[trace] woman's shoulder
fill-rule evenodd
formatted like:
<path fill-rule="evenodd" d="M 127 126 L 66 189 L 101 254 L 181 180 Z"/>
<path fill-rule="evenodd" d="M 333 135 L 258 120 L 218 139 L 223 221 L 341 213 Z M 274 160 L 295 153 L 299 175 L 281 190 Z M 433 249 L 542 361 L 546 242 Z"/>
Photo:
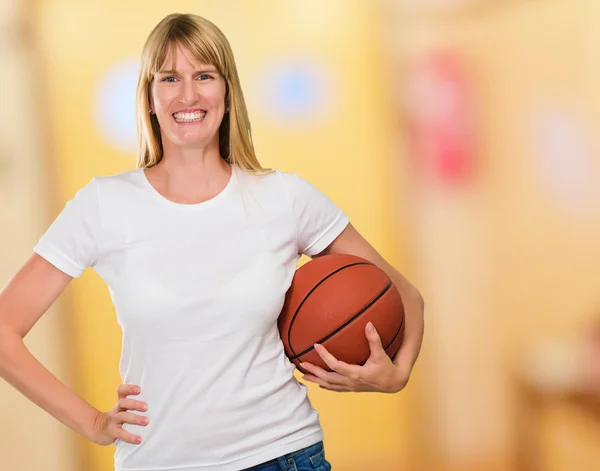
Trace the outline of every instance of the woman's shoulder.
<path fill-rule="evenodd" d="M 247 171 L 238 169 L 238 173 L 241 175 L 240 179 L 254 182 L 260 185 L 271 184 L 279 186 L 283 185 L 286 186 L 294 185 L 298 181 L 303 179 L 296 172 L 279 168 L 271 168 L 263 171 Z"/>
<path fill-rule="evenodd" d="M 138 168 L 114 173 L 109 173 L 101 175 L 97 175 L 93 177 L 92 182 L 98 187 L 100 191 L 104 189 L 119 190 L 126 191 L 134 187 L 139 187 L 143 182 L 145 176 L 142 168 Z"/>
<path fill-rule="evenodd" d="M 100 175 L 97 175 L 93 178 L 100 184 L 107 185 L 114 184 L 131 183 L 129 182 L 138 181 L 143 175 L 143 169 L 139 168 L 136 168 L 114 173 L 108 173 Z"/>
<path fill-rule="evenodd" d="M 88 198 L 92 198 L 96 201 L 106 203 L 110 201 L 116 201 L 119 205 L 130 198 L 127 197 L 144 189 L 144 177 L 143 169 L 132 169 L 116 173 L 111 173 L 96 175 L 91 178 L 86 185 L 79 190 L 78 193 L 87 194 Z"/>
<path fill-rule="evenodd" d="M 294 193 L 297 186 L 302 180 L 297 173 L 277 168 L 273 168 L 263 171 L 250 172 L 238 169 L 238 180 L 245 186 L 256 190 L 262 193 L 267 193 L 277 197 L 287 196 L 291 193 Z"/>

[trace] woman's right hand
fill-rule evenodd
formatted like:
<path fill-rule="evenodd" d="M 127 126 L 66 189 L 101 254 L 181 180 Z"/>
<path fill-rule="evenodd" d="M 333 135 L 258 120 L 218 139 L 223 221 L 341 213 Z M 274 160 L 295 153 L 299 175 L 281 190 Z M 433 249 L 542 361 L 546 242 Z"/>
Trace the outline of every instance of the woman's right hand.
<path fill-rule="evenodd" d="M 129 398 L 128 396 L 138 395 L 141 391 L 140 387 L 135 385 L 123 384 L 118 387 L 118 400 L 111 410 L 107 412 L 99 412 L 94 423 L 92 441 L 99 445 L 106 446 L 114 443 L 117 439 L 132 444 L 140 444 L 142 440 L 140 436 L 129 433 L 122 428 L 123 424 L 131 424 L 145 426 L 148 424 L 148 418 L 129 411 L 139 411 L 143 412 L 147 411 L 147 406 L 144 402 Z"/>

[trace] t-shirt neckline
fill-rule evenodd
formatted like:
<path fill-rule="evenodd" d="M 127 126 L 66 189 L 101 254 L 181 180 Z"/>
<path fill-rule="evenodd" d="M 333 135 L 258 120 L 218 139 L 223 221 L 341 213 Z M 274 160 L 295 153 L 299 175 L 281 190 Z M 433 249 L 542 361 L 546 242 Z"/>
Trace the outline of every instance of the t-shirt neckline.
<path fill-rule="evenodd" d="M 236 165 L 231 165 L 231 174 L 227 185 L 216 195 L 210 199 L 199 203 L 188 204 L 186 203 L 178 203 L 171 200 L 162 195 L 149 181 L 144 171 L 144 168 L 136 169 L 144 185 L 149 191 L 154 199 L 164 205 L 181 210 L 193 210 L 204 209 L 215 205 L 229 193 L 231 192 L 237 181 Z"/>

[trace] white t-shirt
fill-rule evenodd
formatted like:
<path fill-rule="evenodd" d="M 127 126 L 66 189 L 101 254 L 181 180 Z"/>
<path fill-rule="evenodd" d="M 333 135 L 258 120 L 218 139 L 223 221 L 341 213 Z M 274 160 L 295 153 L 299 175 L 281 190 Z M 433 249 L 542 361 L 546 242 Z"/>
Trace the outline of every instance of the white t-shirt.
<path fill-rule="evenodd" d="M 149 426 L 124 425 L 125 429 L 144 438 L 139 446 L 116 441 L 115 467 L 117 471 L 237 471 L 316 443 L 324 438 L 318 415 L 311 405 L 306 388 L 293 377 L 294 366 L 286 359 L 276 322 L 302 252 L 310 256 L 323 251 L 348 224 L 348 217 L 320 191 L 296 175 L 277 171 L 266 175 L 252 175 L 234 166 L 230 181 L 221 193 L 206 202 L 190 205 L 174 203 L 161 196 L 148 181 L 142 169 L 92 179 L 65 207 L 33 250 L 72 277 L 79 277 L 86 267 L 93 267 L 107 284 L 123 332 L 120 368 L 123 382 L 140 385 L 142 392 L 137 398 L 148 403 Z"/>

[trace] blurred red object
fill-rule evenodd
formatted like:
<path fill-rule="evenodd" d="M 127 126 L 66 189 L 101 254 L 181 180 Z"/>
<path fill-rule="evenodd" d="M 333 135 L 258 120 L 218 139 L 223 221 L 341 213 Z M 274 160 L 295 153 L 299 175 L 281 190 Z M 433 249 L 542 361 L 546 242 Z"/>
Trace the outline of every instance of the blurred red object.
<path fill-rule="evenodd" d="M 463 183 L 469 181 L 474 173 L 475 162 L 474 151 L 473 111 L 471 105 L 472 92 L 465 66 L 457 54 L 446 51 L 438 51 L 417 60 L 413 63 L 409 74 L 408 97 L 408 105 L 410 137 L 416 156 L 419 175 L 428 180 L 441 183 Z"/>

